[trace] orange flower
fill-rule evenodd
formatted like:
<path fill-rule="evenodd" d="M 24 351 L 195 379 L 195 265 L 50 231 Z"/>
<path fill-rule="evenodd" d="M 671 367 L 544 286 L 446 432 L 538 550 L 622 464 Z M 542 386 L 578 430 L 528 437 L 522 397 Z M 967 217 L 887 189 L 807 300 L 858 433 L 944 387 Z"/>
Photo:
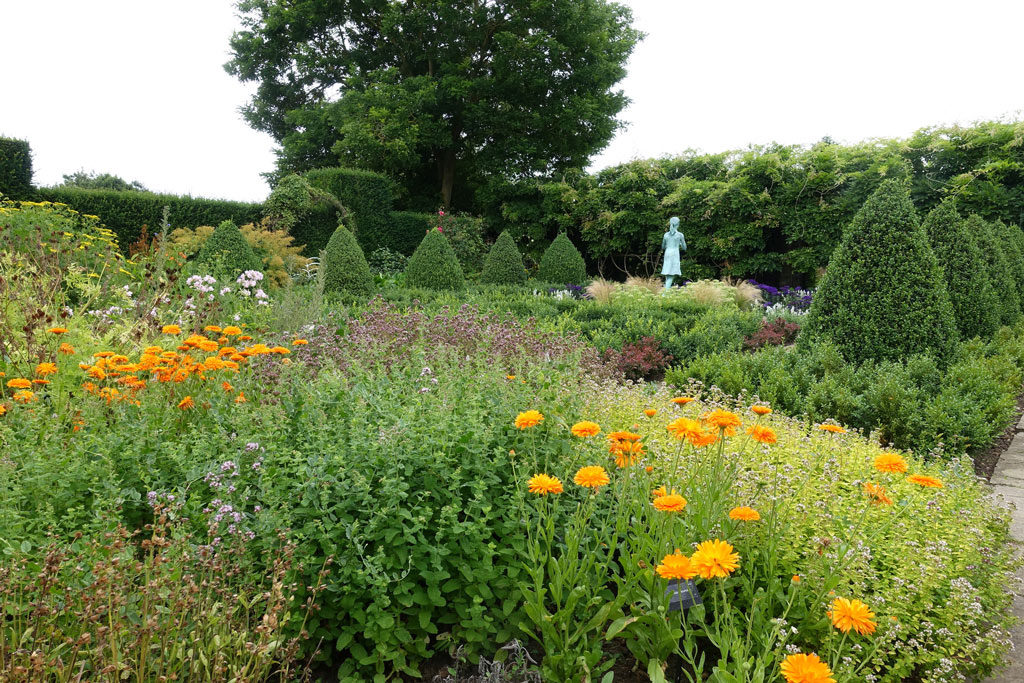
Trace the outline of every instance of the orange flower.
<path fill-rule="evenodd" d="M 28 403 L 37 400 L 35 395 L 32 391 L 26 390 L 21 390 L 14 393 L 12 397 L 15 402 L 24 403 Z"/>
<path fill-rule="evenodd" d="M 768 427 L 761 425 L 756 425 L 749 428 L 747 432 L 753 440 L 769 445 L 777 443 L 777 436 L 774 430 Z"/>
<path fill-rule="evenodd" d="M 181 329 L 180 326 L 173 324 L 169 325 L 164 325 L 161 330 L 163 334 L 173 335 L 177 335 L 181 333 Z"/>
<path fill-rule="evenodd" d="M 7 413 L 7 409 L 5 405 L 1 403 L 0 404 L 0 416 L 1 416 Z"/>
<path fill-rule="evenodd" d="M 834 433 L 846 433 L 846 430 L 842 427 L 838 425 L 828 423 L 824 423 L 819 425 L 820 430 L 829 432 Z"/>
<path fill-rule="evenodd" d="M 56 374 L 58 371 L 57 364 L 50 362 L 45 362 L 37 365 L 35 369 L 35 374 L 41 377 L 44 377 L 51 374 Z"/>
<path fill-rule="evenodd" d="M 758 415 L 762 415 L 761 416 L 769 414 L 773 412 L 771 408 L 767 406 L 760 405 L 756 405 L 751 407 L 751 411 Z"/>
<path fill-rule="evenodd" d="M 519 413 L 515 419 L 515 427 L 521 430 L 534 427 L 544 420 L 544 416 L 538 410 L 530 410 Z"/>
<path fill-rule="evenodd" d="M 801 581 L 801 577 L 797 574 L 796 574 L 792 576 L 791 581 L 794 583 L 798 583 Z"/>
<path fill-rule="evenodd" d="M 177 407 L 182 410 L 186 410 L 194 408 L 195 404 L 191 396 L 187 396 L 180 401 Z"/>
<path fill-rule="evenodd" d="M 598 434 L 601 431 L 599 425 L 591 421 L 582 421 L 575 424 L 571 427 L 571 434 L 577 437 L 584 438 L 592 437 Z"/>
<path fill-rule="evenodd" d="M 51 382 L 49 380 L 41 379 L 33 379 L 32 382 L 37 385 L 47 385 Z"/>
<path fill-rule="evenodd" d="M 227 393 L 233 393 L 234 390 L 232 386 L 227 381 L 223 381 L 221 386 L 223 390 Z"/>
<path fill-rule="evenodd" d="M 226 326 L 221 332 L 226 336 L 232 336 L 241 335 L 242 331 L 239 327 L 233 326 Z"/>
<path fill-rule="evenodd" d="M 64 327 L 53 327 L 48 330 L 49 333 L 57 335 L 64 334 L 68 333 L 68 329 Z"/>
<path fill-rule="evenodd" d="M 852 629 L 861 635 L 867 635 L 873 633 L 876 628 L 876 623 L 871 620 L 876 616 L 866 604 L 856 599 L 850 600 L 843 598 L 836 598 L 832 603 L 829 615 L 834 627 L 847 634 Z"/>
<path fill-rule="evenodd" d="M 658 510 L 664 512 L 681 512 L 687 504 L 686 499 L 679 495 L 674 493 L 660 495 L 653 500 L 653 506 Z"/>
<path fill-rule="evenodd" d="M 638 441 L 620 441 L 612 443 L 609 447 L 609 451 L 615 458 L 617 467 L 621 469 L 633 465 L 637 460 L 641 456 L 645 453 L 644 445 Z"/>
<path fill-rule="evenodd" d="M 213 352 L 218 351 L 219 345 L 216 341 L 210 340 L 200 340 L 196 345 L 199 349 L 205 352 Z"/>
<path fill-rule="evenodd" d="M 903 457 L 895 453 L 883 453 L 875 458 L 873 464 L 875 469 L 881 472 L 887 473 L 900 474 L 904 473 L 908 470 L 908 466 Z"/>
<path fill-rule="evenodd" d="M 218 333 L 222 332 L 222 327 L 215 325 L 208 325 L 204 327 L 204 331 L 212 333 Z"/>
<path fill-rule="evenodd" d="M 642 438 L 640 434 L 627 431 L 622 430 L 609 433 L 607 436 L 608 442 L 633 441 L 637 441 Z"/>
<path fill-rule="evenodd" d="M 162 347 L 153 345 L 146 347 L 143 351 L 144 354 L 150 354 L 155 355 L 160 354 L 164 351 Z"/>
<path fill-rule="evenodd" d="M 653 466 L 649 466 L 651 465 L 645 467 L 645 471 L 650 474 L 653 470 Z"/>
<path fill-rule="evenodd" d="M 558 478 L 552 477 L 546 474 L 536 474 L 528 480 L 528 488 L 529 492 L 541 495 L 554 494 L 559 494 L 563 492 L 563 487 L 562 483 Z"/>
<path fill-rule="evenodd" d="M 806 654 L 798 653 L 787 656 L 781 664 L 780 669 L 787 683 L 835 683 L 831 670 L 825 662 L 821 661 L 816 654 Z"/>
<path fill-rule="evenodd" d="M 14 378 L 7 381 L 6 386 L 12 389 L 28 389 L 32 387 L 32 382 L 25 378 Z"/>
<path fill-rule="evenodd" d="M 702 431 L 700 423 L 696 420 L 688 418 L 680 417 L 669 423 L 666 427 L 669 433 L 673 435 L 677 440 L 681 440 L 691 435 Z"/>
<path fill-rule="evenodd" d="M 234 399 L 234 403 L 238 404 L 242 404 L 247 402 L 247 400 L 245 396 L 244 397 L 244 392 L 239 392 L 238 396 Z"/>
<path fill-rule="evenodd" d="M 747 506 L 735 507 L 730 511 L 729 516 L 732 520 L 747 521 L 758 521 L 761 519 L 759 513 L 755 510 Z"/>
<path fill-rule="evenodd" d="M 939 479 L 925 475 L 912 475 L 906 478 L 908 482 L 924 487 L 931 488 L 943 488 L 943 484 Z"/>
<path fill-rule="evenodd" d="M 243 335 L 239 336 L 239 341 L 251 341 L 252 339 L 253 338 L 249 335 Z"/>
<path fill-rule="evenodd" d="M 516 379 L 516 375 L 512 374 L 508 374 L 510 375 L 506 375 L 506 379 L 509 380 L 514 380 Z"/>
<path fill-rule="evenodd" d="M 107 358 L 113 357 L 115 354 L 111 351 L 101 351 L 93 354 L 93 357 L 102 359 Z"/>
<path fill-rule="evenodd" d="M 703 415 L 702 419 L 706 424 L 716 428 L 721 432 L 728 436 L 732 436 L 735 432 L 735 427 L 739 427 L 742 423 L 740 417 L 734 413 L 720 409 L 717 409 Z"/>
<path fill-rule="evenodd" d="M 76 352 L 73 346 L 67 343 L 61 343 L 58 349 L 58 352 L 65 355 L 74 355 Z"/>
<path fill-rule="evenodd" d="M 698 574 L 692 564 L 690 559 L 677 550 L 674 554 L 664 556 L 661 563 L 656 567 L 656 571 L 660 577 L 667 579 L 689 580 Z"/>
<path fill-rule="evenodd" d="M 304 339 L 295 339 L 292 343 L 293 346 L 308 345 L 308 340 Z"/>
<path fill-rule="evenodd" d="M 291 353 L 290 349 L 282 346 L 275 346 L 270 349 L 271 353 L 274 353 L 282 355 L 286 355 Z"/>
<path fill-rule="evenodd" d="M 676 397 L 670 400 L 677 405 L 685 405 L 694 400 L 694 398 L 688 397 Z"/>
<path fill-rule="evenodd" d="M 698 544 L 696 551 L 690 559 L 698 573 L 703 579 L 726 578 L 739 567 L 739 556 L 730 544 L 724 541 L 715 539 Z"/>
<path fill-rule="evenodd" d="M 610 479 L 605 469 L 600 466 L 586 466 L 579 469 L 574 477 L 574 481 L 578 486 L 592 488 L 596 490 L 610 483 Z"/>
<path fill-rule="evenodd" d="M 702 430 L 688 434 L 688 442 L 696 448 L 700 448 L 712 445 L 718 440 L 718 434 L 713 431 Z"/>
<path fill-rule="evenodd" d="M 646 416 L 650 418 L 655 416 L 657 412 L 657 410 L 655 409 L 646 409 L 643 411 Z"/>
<path fill-rule="evenodd" d="M 864 493 L 871 497 L 873 505 L 892 505 L 893 501 L 887 495 L 885 488 L 871 482 L 863 482 L 863 489 Z"/>

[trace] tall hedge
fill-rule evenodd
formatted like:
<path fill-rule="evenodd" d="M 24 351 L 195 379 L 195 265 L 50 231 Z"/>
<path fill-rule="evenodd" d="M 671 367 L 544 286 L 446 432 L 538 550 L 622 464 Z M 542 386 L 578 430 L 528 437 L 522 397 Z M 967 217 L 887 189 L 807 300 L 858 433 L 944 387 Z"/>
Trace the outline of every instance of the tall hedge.
<path fill-rule="evenodd" d="M 813 300 L 800 341 L 805 346 L 816 341 L 831 341 L 848 361 L 858 363 L 868 360 L 901 360 L 918 353 L 928 353 L 943 363 L 948 361 L 955 350 L 958 334 L 943 272 L 920 225 L 906 185 L 894 180 L 885 180 L 867 200 L 847 228 L 831 259 Z"/>
<path fill-rule="evenodd" d="M 933 251 L 943 271 L 958 330 L 962 339 L 970 339 L 976 336 L 988 338 L 999 326 L 998 301 L 987 271 L 987 266 L 982 254 L 968 230 L 953 201 L 945 201 L 930 212 L 922 223 Z"/>
<path fill-rule="evenodd" d="M 975 213 L 966 218 L 966 228 L 980 250 L 987 266 L 987 272 L 996 293 L 998 313 L 1000 324 L 1007 325 L 1011 324 L 1020 316 L 1020 301 L 1015 274 L 993 226 Z"/>
<path fill-rule="evenodd" d="M 205 225 L 218 225 L 227 219 L 238 225 L 260 222 L 262 215 L 262 204 L 135 191 L 92 190 L 73 188 L 39 188 L 37 193 L 41 200 L 64 203 L 82 214 L 98 216 L 103 223 L 117 234 L 119 243 L 126 249 L 138 240 L 143 226 L 147 224 L 150 236 L 159 230 L 164 206 L 169 206 L 169 219 L 171 226 L 193 228 Z"/>
<path fill-rule="evenodd" d="M 326 245 L 322 266 L 324 270 L 324 290 L 330 292 L 345 292 L 366 295 L 373 290 L 373 278 L 363 251 L 351 231 L 343 225 L 339 225 Z"/>
<path fill-rule="evenodd" d="M 218 264 L 234 277 L 247 270 L 263 271 L 263 266 L 261 260 L 245 239 L 236 225 L 230 219 L 221 222 L 200 250 L 196 258 L 197 262 L 211 265 Z"/>
<path fill-rule="evenodd" d="M 521 284 L 526 282 L 527 276 L 522 257 L 511 235 L 506 231 L 502 231 L 492 247 L 485 261 L 481 277 L 481 281 L 486 284 Z"/>
<path fill-rule="evenodd" d="M 587 282 L 586 267 L 582 256 L 578 250 L 564 233 L 560 233 L 545 252 L 541 260 L 538 273 L 538 279 L 549 283 L 583 285 Z"/>
<path fill-rule="evenodd" d="M 990 223 L 994 233 L 1006 257 L 1017 288 L 1021 307 L 1024 312 L 1024 249 L 1022 243 L 1022 235 L 1020 229 L 1014 225 L 1009 225 L 998 219 Z"/>
<path fill-rule="evenodd" d="M 313 169 L 304 175 L 312 186 L 328 192 L 338 199 L 349 212 L 355 235 L 366 254 L 382 246 L 392 248 L 390 232 L 393 197 L 393 182 L 384 175 L 369 171 L 345 168 Z"/>
<path fill-rule="evenodd" d="M 15 200 L 25 200 L 33 197 L 32 176 L 32 163 L 30 147 L 28 141 L 0 137 L 0 194 Z"/>
<path fill-rule="evenodd" d="M 393 251 L 410 257 L 422 241 L 425 231 L 437 225 L 437 217 L 432 214 L 401 211 L 403 212 L 391 212 L 388 230 L 382 245 Z"/>
<path fill-rule="evenodd" d="M 457 257 L 448 240 L 443 233 L 435 229 L 430 229 L 408 261 L 405 273 L 407 286 L 439 290 L 462 290 L 465 285 L 464 274 Z"/>
<path fill-rule="evenodd" d="M 340 202 L 330 193 L 310 185 L 307 179 L 296 174 L 290 174 L 279 180 L 263 204 L 264 218 L 270 228 L 286 230 L 302 248 L 305 255 L 315 257 L 325 248 L 339 222 L 343 208 Z"/>

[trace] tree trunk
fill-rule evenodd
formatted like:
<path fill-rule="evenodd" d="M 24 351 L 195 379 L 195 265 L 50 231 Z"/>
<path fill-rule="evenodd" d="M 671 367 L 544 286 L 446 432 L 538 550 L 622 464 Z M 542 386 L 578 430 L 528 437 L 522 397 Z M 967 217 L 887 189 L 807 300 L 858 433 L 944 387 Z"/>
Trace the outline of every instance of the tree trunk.
<path fill-rule="evenodd" d="M 443 152 L 441 160 L 441 191 L 443 207 L 446 209 L 450 209 L 453 189 L 455 178 L 455 167 L 456 161 L 455 150 L 449 148 Z"/>

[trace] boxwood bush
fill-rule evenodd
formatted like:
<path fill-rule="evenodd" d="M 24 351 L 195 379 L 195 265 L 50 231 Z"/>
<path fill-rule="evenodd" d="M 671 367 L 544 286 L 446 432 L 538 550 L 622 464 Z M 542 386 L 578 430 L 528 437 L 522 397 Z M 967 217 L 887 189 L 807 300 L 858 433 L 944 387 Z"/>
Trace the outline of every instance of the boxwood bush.
<path fill-rule="evenodd" d="M 1011 324 L 1020 316 L 1020 302 L 1015 273 L 993 226 L 978 215 L 972 214 L 966 220 L 966 229 L 975 241 L 986 263 L 988 276 L 996 293 L 999 319 L 1002 326 Z"/>
<path fill-rule="evenodd" d="M 5 196 L 9 199 L 16 200 L 31 199 L 34 195 L 34 189 L 32 185 L 32 161 L 29 142 L 22 140 L 0 137 L 0 196 Z"/>
<path fill-rule="evenodd" d="M 562 284 L 584 285 L 588 281 L 584 260 L 579 251 L 564 233 L 560 233 L 547 249 L 542 257 L 537 277 L 542 280 Z"/>
<path fill-rule="evenodd" d="M 440 290 L 462 290 L 465 286 L 465 280 L 462 268 L 449 242 L 442 232 L 432 229 L 427 231 L 419 246 L 408 261 L 405 272 L 406 282 L 409 286 Z"/>
<path fill-rule="evenodd" d="M 262 262 L 253 249 L 248 243 L 237 226 L 228 219 L 219 224 L 212 234 L 203 245 L 196 258 L 197 263 L 211 266 L 229 274 L 234 278 L 244 271 L 253 270 L 262 272 L 263 268 Z"/>
<path fill-rule="evenodd" d="M 324 290 L 328 292 L 345 292 L 355 294 L 369 294 L 373 288 L 373 278 L 364 253 L 350 230 L 343 225 L 339 225 L 332 236 L 326 247 L 321 265 L 324 270 L 323 276 Z"/>
<path fill-rule="evenodd" d="M 481 278 L 481 282 L 486 284 L 509 285 L 522 284 L 526 282 L 527 275 L 520 252 L 508 231 L 502 231 L 492 247 L 485 261 Z"/>

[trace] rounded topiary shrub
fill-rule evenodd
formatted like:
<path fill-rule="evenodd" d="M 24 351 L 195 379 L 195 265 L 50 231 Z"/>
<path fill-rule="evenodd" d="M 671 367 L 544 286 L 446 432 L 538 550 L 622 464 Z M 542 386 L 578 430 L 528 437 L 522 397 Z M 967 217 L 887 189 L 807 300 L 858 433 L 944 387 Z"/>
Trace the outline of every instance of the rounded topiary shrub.
<path fill-rule="evenodd" d="M 411 287 L 420 287 L 438 290 L 462 290 L 465 285 L 464 273 L 454 251 L 444 234 L 436 229 L 430 229 L 408 261 L 405 272 L 407 285 Z"/>
<path fill-rule="evenodd" d="M 998 301 L 988 275 L 986 262 L 952 201 L 945 201 L 930 212 L 922 224 L 939 264 L 943 271 L 958 330 L 962 339 L 970 339 L 976 336 L 988 338 L 999 326 Z"/>
<path fill-rule="evenodd" d="M 538 280 L 559 284 L 565 284 L 584 285 L 587 280 L 586 268 L 582 255 L 565 234 L 561 232 L 544 253 L 540 265 L 538 275 Z"/>
<path fill-rule="evenodd" d="M 261 260 L 246 240 L 237 226 L 230 219 L 221 222 L 200 250 L 196 259 L 197 263 L 216 265 L 230 272 L 234 276 L 245 271 L 251 270 L 262 271 L 263 267 Z"/>
<path fill-rule="evenodd" d="M 1014 271 L 993 226 L 974 213 L 965 220 L 967 232 L 972 236 L 984 259 L 987 266 L 987 273 L 996 294 L 999 322 L 1003 325 L 1011 325 L 1020 315 L 1020 303 L 1017 283 Z"/>
<path fill-rule="evenodd" d="M 481 281 L 486 284 L 522 284 L 526 282 L 527 276 L 521 255 L 511 235 L 506 231 L 502 231 L 495 242 L 486 258 L 481 277 Z"/>
<path fill-rule="evenodd" d="M 921 352 L 931 355 L 943 363 L 947 362 L 955 349 L 958 333 L 943 274 L 917 217 L 907 189 L 898 181 L 888 180 L 882 183 L 854 217 L 833 254 L 813 300 L 800 341 L 802 347 L 817 341 L 831 341 L 848 361 L 858 363 L 869 359 L 900 360 Z"/>
<path fill-rule="evenodd" d="M 356 294 L 369 294 L 373 288 L 373 279 L 366 258 L 353 233 L 343 225 L 339 225 L 332 235 L 326 246 L 321 266 L 324 270 L 323 279 L 325 292 L 344 292 Z"/>

